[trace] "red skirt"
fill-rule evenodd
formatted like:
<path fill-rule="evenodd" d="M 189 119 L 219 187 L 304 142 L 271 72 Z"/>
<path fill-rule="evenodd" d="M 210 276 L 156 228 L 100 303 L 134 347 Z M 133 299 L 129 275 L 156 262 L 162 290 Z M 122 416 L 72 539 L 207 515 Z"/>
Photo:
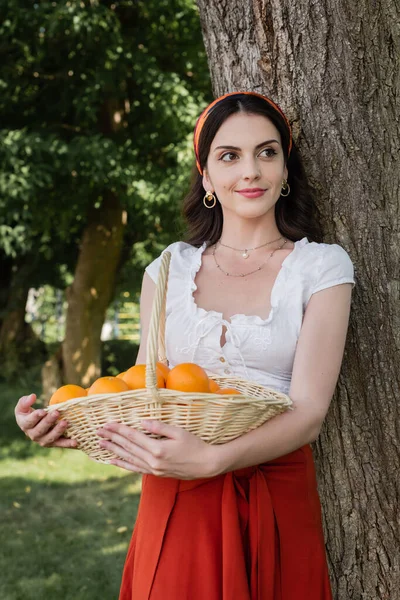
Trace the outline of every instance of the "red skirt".
<path fill-rule="evenodd" d="M 143 488 L 136 522 L 125 563 L 120 591 L 119 600 L 332 600 L 321 518 L 321 508 L 311 447 L 307 444 L 296 451 L 263 464 L 234 471 L 211 478 L 188 481 L 147 475 L 143 477 Z"/>

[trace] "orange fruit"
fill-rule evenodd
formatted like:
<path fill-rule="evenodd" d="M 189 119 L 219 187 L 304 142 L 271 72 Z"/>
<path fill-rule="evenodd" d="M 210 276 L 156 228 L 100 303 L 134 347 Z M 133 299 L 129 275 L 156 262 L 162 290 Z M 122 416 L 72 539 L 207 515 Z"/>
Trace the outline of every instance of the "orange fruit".
<path fill-rule="evenodd" d="M 163 363 L 161 362 L 157 362 L 156 365 L 159 370 L 163 376 L 166 381 L 168 374 L 170 371 L 169 367 Z"/>
<path fill-rule="evenodd" d="M 56 390 L 49 401 L 49 405 L 64 402 L 71 399 L 83 397 L 87 395 L 86 391 L 83 387 L 76 385 L 72 384 L 68 384 L 61 387 Z"/>
<path fill-rule="evenodd" d="M 122 379 L 127 384 L 130 389 L 141 389 L 146 387 L 146 365 L 142 364 L 138 364 L 128 369 L 124 375 Z M 157 388 L 165 388 L 165 379 L 158 367 L 156 371 L 157 381 Z"/>
<path fill-rule="evenodd" d="M 237 390 L 233 388 L 223 388 L 216 392 L 216 393 L 224 395 L 227 394 L 227 395 L 238 394 L 240 395 L 242 393 Z"/>
<path fill-rule="evenodd" d="M 167 377 L 166 388 L 186 392 L 208 392 L 210 391 L 208 375 L 203 368 L 193 363 L 181 363 L 171 369 Z"/>
<path fill-rule="evenodd" d="M 98 394 L 115 393 L 119 393 L 130 389 L 128 385 L 122 380 L 116 377 L 108 376 L 104 376 L 106 377 L 101 377 L 94 381 L 87 393 L 89 395 Z"/>
<path fill-rule="evenodd" d="M 221 389 L 217 383 L 214 380 L 210 379 L 209 381 L 209 385 L 210 391 L 211 393 L 215 393 L 219 391 Z"/>
<path fill-rule="evenodd" d="M 115 376 L 118 378 L 123 379 L 124 374 L 125 376 L 126 371 L 124 371 Z"/>

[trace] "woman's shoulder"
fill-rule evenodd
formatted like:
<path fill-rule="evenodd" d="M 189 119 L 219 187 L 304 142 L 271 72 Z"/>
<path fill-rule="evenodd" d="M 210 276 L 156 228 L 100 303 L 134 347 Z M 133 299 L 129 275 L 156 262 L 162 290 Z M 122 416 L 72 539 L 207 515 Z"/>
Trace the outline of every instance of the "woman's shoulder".
<path fill-rule="evenodd" d="M 347 282 L 355 284 L 354 275 L 354 264 L 349 254 L 344 247 L 336 243 L 314 242 L 315 241 L 308 242 L 307 238 L 304 238 L 307 240 L 303 247 L 303 265 L 307 272 L 313 274 L 313 293 L 334 285 Z"/>
<path fill-rule="evenodd" d="M 173 258 L 175 263 L 178 259 L 189 260 L 200 251 L 203 247 L 194 246 L 184 241 L 177 241 L 168 245 L 161 253 L 158 258 L 161 260 L 162 255 L 167 251 L 171 253 L 171 261 Z"/>
<path fill-rule="evenodd" d="M 307 236 L 298 242 L 303 246 L 307 258 L 311 259 L 320 258 L 321 261 L 327 258 L 332 258 L 338 260 L 351 260 L 349 253 L 340 245 L 336 243 L 332 243 L 309 241 Z"/>
<path fill-rule="evenodd" d="M 174 272 L 186 269 L 191 263 L 193 258 L 199 250 L 199 248 L 183 241 L 177 241 L 170 244 L 165 248 L 162 251 L 159 256 L 155 259 L 146 267 L 146 271 L 155 283 L 157 281 L 158 273 L 163 254 L 167 251 L 171 253 L 171 265 L 173 264 L 174 268 Z"/>
<path fill-rule="evenodd" d="M 179 255 L 183 254 L 187 255 L 195 253 L 198 249 L 198 247 L 192 245 L 184 241 L 175 241 L 169 245 L 163 250 L 161 254 L 164 252 L 169 251 L 173 255 Z"/>

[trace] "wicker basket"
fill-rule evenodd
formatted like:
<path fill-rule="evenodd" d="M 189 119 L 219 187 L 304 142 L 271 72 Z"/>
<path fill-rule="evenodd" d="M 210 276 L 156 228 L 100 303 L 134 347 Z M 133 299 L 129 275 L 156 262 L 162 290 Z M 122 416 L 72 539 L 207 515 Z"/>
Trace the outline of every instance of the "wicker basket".
<path fill-rule="evenodd" d="M 191 393 L 156 388 L 156 361 L 160 360 L 165 363 L 165 313 L 167 282 L 171 253 L 164 252 L 162 259 L 151 315 L 147 345 L 146 388 L 111 394 L 92 395 L 49 406 L 46 410 L 50 411 L 57 410 L 69 425 L 64 435 L 78 441 L 78 448 L 100 463 L 116 457 L 110 450 L 99 448 L 99 439 L 95 432 L 107 422 L 120 422 L 142 431 L 141 419 L 154 419 L 185 428 L 211 444 L 226 443 L 259 426 L 276 415 L 292 409 L 292 401 L 287 395 L 241 378 L 231 377 L 210 376 L 221 388 L 232 387 L 240 391 L 240 395 L 221 395 L 213 393 Z M 145 432 L 153 437 L 159 436 Z"/>

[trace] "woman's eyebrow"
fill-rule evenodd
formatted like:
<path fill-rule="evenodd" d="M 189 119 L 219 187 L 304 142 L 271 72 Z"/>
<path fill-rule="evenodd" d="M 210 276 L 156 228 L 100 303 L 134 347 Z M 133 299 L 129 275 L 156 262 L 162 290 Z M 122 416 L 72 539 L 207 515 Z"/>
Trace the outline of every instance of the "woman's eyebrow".
<path fill-rule="evenodd" d="M 224 146 L 219 146 L 214 149 L 214 151 L 218 150 L 219 149 L 241 150 L 241 148 L 234 146 L 226 145 L 222 145 Z M 279 144 L 279 141 L 275 139 L 271 139 L 263 142 L 257 145 L 255 148 L 258 149 L 263 146 L 271 143 L 275 142 Z"/>

